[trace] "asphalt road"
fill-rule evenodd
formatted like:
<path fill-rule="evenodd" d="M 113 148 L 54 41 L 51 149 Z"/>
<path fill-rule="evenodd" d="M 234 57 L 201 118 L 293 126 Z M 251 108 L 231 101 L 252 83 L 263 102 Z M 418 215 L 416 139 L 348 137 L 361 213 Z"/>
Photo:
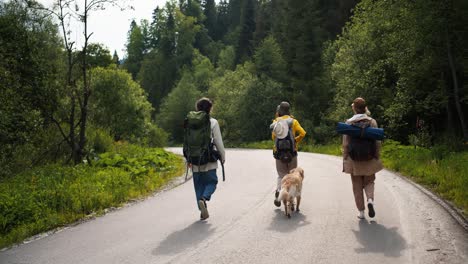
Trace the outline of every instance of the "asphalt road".
<path fill-rule="evenodd" d="M 341 160 L 336 157 L 305 153 L 299 154 L 299 165 L 305 169 L 305 176 L 300 213 L 293 213 L 291 220 L 285 217 L 282 210 L 274 207 L 273 200 L 276 177 L 274 162 L 270 151 L 260 150 L 227 150 L 226 182 L 220 181 L 216 192 L 208 206 L 210 217 L 207 221 L 200 221 L 191 180 L 171 190 L 161 192 L 145 200 L 78 225 L 72 226 L 47 237 L 0 252 L 0 263 L 81 263 L 103 264 L 112 263 L 244 263 L 406 263 L 468 263 L 468 234 L 443 208 L 412 185 L 388 171 L 377 173 L 375 202 L 376 216 L 374 221 L 358 220 L 352 193 L 350 176 L 341 173 Z"/>

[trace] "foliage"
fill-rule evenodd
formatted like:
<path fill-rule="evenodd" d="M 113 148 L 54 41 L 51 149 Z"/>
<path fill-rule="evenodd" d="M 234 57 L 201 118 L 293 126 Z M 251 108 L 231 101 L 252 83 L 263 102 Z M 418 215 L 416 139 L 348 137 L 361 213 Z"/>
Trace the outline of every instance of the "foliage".
<path fill-rule="evenodd" d="M 99 67 L 92 70 L 93 81 L 92 85 L 93 95 L 91 99 L 90 116 L 91 123 L 108 130 L 115 139 L 134 139 L 142 137 L 151 120 L 151 114 L 152 108 L 150 104 L 147 100 L 144 92 L 138 84 L 131 77 L 127 72 L 117 69 L 114 65 L 108 68 L 103 68 Z"/>
<path fill-rule="evenodd" d="M 241 111 L 241 101 L 246 95 L 250 87 L 253 87 L 258 79 L 255 75 L 250 72 L 248 68 L 252 68 L 252 64 L 247 63 L 243 66 L 238 66 L 235 72 L 227 70 L 223 75 L 214 79 L 211 84 L 208 94 L 214 101 L 213 112 L 213 116 L 218 120 L 223 134 L 223 138 L 228 141 L 230 140 L 239 141 L 242 135 L 241 124 L 244 120 L 240 116 L 239 112 Z M 275 109 L 271 109 L 272 116 Z"/>
<path fill-rule="evenodd" d="M 160 149 L 148 149 L 122 143 L 118 143 L 113 151 L 102 154 L 94 166 L 80 165 L 73 167 L 66 167 L 59 165 L 50 165 L 36 168 L 0 182 L 0 244 L 0 248 L 11 244 L 43 231 L 62 226 L 82 218 L 89 214 L 102 212 L 106 208 L 119 206 L 126 201 L 147 195 L 175 176 L 182 175 L 183 166 L 179 157 Z"/>
<path fill-rule="evenodd" d="M 88 67 L 94 68 L 97 67 L 106 67 L 116 62 L 114 62 L 109 50 L 103 45 L 98 43 L 91 43 L 88 45 L 87 52 L 88 52 L 87 57 Z"/>
<path fill-rule="evenodd" d="M 96 154 L 97 153 L 102 153 L 110 151 L 112 147 L 114 142 L 114 138 L 110 133 L 110 132 L 105 129 L 97 127 L 90 127 L 89 130 L 88 134 L 87 149 L 89 149 L 90 153 Z"/>
<path fill-rule="evenodd" d="M 165 99 L 161 107 L 160 113 L 156 118 L 157 122 L 161 125 L 161 127 L 167 131 L 171 131 L 172 139 L 178 142 L 182 142 L 183 136 L 183 123 L 187 113 L 194 110 L 196 100 L 201 97 L 201 93 L 197 88 L 195 84 L 195 79 L 193 75 L 190 71 L 186 70 L 183 74 L 181 79 L 178 84 Z"/>
<path fill-rule="evenodd" d="M 141 142 L 144 146 L 153 147 L 163 147 L 167 146 L 168 142 L 169 134 L 161 128 L 155 125 L 156 124 L 151 124 L 147 129 L 145 134 L 141 141 Z"/>
<path fill-rule="evenodd" d="M 387 140 L 384 145 L 382 153 L 383 160 L 385 167 L 398 171 L 419 183 L 433 190 L 444 198 L 452 202 L 464 211 L 468 215 L 468 176 L 468 166 L 464 161 L 468 159 L 468 152 L 449 152 L 443 145 L 430 149 L 417 147 L 405 146 L 393 141 Z"/>
<path fill-rule="evenodd" d="M 466 110 L 466 103 L 456 99 L 466 92 L 456 90 L 452 83 L 458 79 L 447 77 L 462 74 L 459 64 L 454 67 L 449 65 L 447 57 L 452 52 L 448 47 L 452 41 L 457 48 L 462 42 L 461 38 L 449 39 L 454 29 L 460 27 L 458 20 L 452 20 L 456 12 L 454 1 L 378 1 L 364 0 L 359 3 L 351 22 L 344 29 L 342 36 L 329 47 L 336 52 L 331 67 L 331 76 L 336 86 L 335 107 L 332 111 L 332 118 L 339 120 L 349 115 L 349 104 L 356 96 L 362 96 L 367 99 L 374 116 L 380 121 L 392 138 L 404 141 L 408 140 L 408 134 L 415 134 L 420 119 L 431 125 L 431 129 L 427 131 L 431 136 L 444 131 L 457 131 L 459 135 L 464 133 L 463 122 L 457 125 L 456 121 Z M 456 106 L 463 104 L 460 112 Z M 455 49 L 454 53 L 460 52 Z"/>
<path fill-rule="evenodd" d="M 128 34 L 128 36 L 126 48 L 127 52 L 127 56 L 123 65 L 124 68 L 128 70 L 129 73 L 131 73 L 133 79 L 135 80 L 140 69 L 146 47 L 145 46 L 144 37 L 141 29 L 136 22 L 132 20 Z"/>
<path fill-rule="evenodd" d="M 161 106 L 162 99 L 167 96 L 174 86 L 176 79 L 181 78 L 183 66 L 190 64 L 193 58 L 194 52 L 194 45 L 197 35 L 201 28 L 198 22 L 201 18 L 186 15 L 177 8 L 174 2 L 168 1 L 165 8 L 155 10 L 154 18 L 149 29 L 153 38 L 149 43 L 153 43 L 152 48 L 143 58 L 142 64 L 138 74 L 138 79 L 144 89 L 149 94 L 149 99 L 153 106 L 158 110 Z"/>
<path fill-rule="evenodd" d="M 231 70 L 231 71 L 235 69 L 235 50 L 233 46 L 227 46 L 220 52 L 219 57 L 219 59 L 217 63 L 218 67 L 218 69 L 223 70 Z"/>
<path fill-rule="evenodd" d="M 0 126 L 0 178 L 26 169 L 43 158 L 43 152 L 53 148 L 58 141 L 43 132 L 52 132 L 51 127 L 50 115 L 56 111 L 60 96 L 62 91 L 60 79 L 62 65 L 60 43 L 56 26 L 51 19 L 46 16 L 44 11 L 28 9 L 24 2 L 16 1 L 0 2 Z"/>
<path fill-rule="evenodd" d="M 268 36 L 270 37 L 265 38 L 255 52 L 254 57 L 257 75 L 265 75 L 274 80 L 281 83 L 287 83 L 287 77 L 286 62 L 283 57 L 281 49 L 279 45 L 273 36 Z"/>
<path fill-rule="evenodd" d="M 242 10 L 240 18 L 240 31 L 237 48 L 236 61 L 239 62 L 243 62 L 247 60 L 252 56 L 253 52 L 252 44 L 253 40 L 253 34 L 255 30 L 255 7 L 254 0 L 242 0 Z"/>

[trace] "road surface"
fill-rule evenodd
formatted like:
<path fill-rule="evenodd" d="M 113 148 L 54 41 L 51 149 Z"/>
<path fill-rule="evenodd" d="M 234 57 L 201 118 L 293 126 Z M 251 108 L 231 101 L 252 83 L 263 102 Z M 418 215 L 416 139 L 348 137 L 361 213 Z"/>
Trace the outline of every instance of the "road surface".
<path fill-rule="evenodd" d="M 207 221 L 200 221 L 191 180 L 170 190 L 161 192 L 145 200 L 84 223 L 70 227 L 47 237 L 0 252 L 0 263 L 45 263 L 88 264 L 127 263 L 131 264 L 160 263 L 268 263 L 430 263 L 468 263 L 468 234 L 442 207 L 409 183 L 388 171 L 377 173 L 375 202 L 376 212 L 375 221 L 358 220 L 352 192 L 350 176 L 341 173 L 341 160 L 336 157 L 306 153 L 299 153 L 299 164 L 305 171 L 301 212 L 293 214 L 291 219 L 287 219 L 281 209 L 274 207 L 273 200 L 276 177 L 274 162 L 270 150 L 227 150 L 226 183 L 220 180 L 217 190 L 208 206 L 210 217 Z"/>

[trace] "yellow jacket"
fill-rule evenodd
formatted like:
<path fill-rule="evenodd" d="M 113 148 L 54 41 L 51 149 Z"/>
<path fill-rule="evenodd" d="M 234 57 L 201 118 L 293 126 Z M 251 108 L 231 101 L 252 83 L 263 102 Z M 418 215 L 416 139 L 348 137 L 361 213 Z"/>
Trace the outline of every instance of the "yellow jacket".
<path fill-rule="evenodd" d="M 305 131 L 297 120 L 292 117 L 288 115 L 283 115 L 285 116 L 278 117 L 272 122 L 276 122 L 283 119 L 293 118 L 292 131 L 295 140 L 296 152 L 298 149 L 298 145 L 306 135 L 306 131 Z M 272 132 L 272 139 L 274 142 L 276 137 L 274 132 Z M 275 146 L 274 149 L 275 151 Z"/>

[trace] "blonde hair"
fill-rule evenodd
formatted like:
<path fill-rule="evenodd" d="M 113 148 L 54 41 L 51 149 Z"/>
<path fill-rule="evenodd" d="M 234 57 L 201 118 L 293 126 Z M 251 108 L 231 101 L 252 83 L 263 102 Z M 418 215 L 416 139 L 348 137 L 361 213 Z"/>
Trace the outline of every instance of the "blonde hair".
<path fill-rule="evenodd" d="M 369 116 L 371 115 L 371 113 L 368 109 L 368 107 L 366 107 L 365 110 L 365 114 Z"/>

